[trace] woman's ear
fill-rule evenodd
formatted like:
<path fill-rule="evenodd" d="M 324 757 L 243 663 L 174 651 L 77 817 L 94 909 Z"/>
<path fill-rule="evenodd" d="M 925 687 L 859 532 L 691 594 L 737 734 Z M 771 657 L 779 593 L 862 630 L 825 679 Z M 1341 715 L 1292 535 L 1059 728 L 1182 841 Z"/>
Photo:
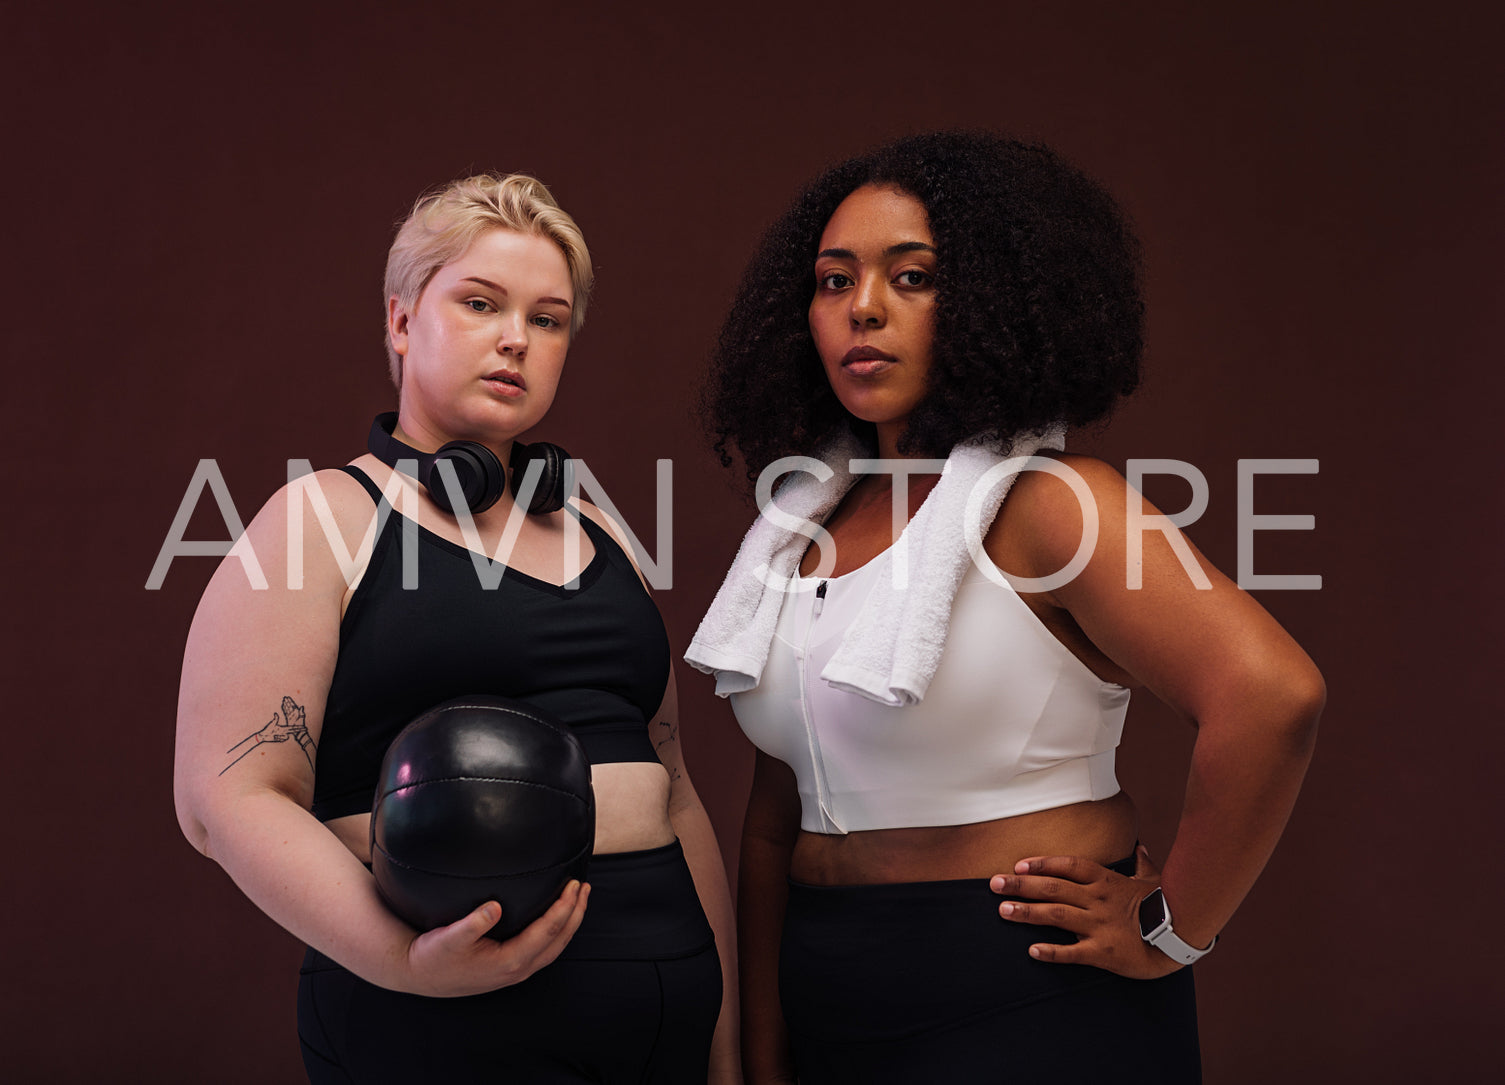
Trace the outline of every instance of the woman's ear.
<path fill-rule="evenodd" d="M 397 296 L 391 296 L 388 301 L 387 331 L 392 348 L 399 357 L 405 357 L 408 349 L 408 334 L 409 312 Z"/>

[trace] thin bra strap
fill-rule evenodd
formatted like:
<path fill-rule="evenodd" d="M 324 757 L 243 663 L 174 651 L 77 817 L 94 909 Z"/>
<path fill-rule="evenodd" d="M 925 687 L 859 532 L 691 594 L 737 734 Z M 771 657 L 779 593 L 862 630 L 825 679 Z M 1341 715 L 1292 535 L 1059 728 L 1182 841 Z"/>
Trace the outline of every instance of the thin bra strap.
<path fill-rule="evenodd" d="M 362 484 L 375 503 L 379 506 L 384 500 L 382 492 L 370 477 L 361 469 L 352 465 L 345 465 L 339 468 Z"/>
<path fill-rule="evenodd" d="M 638 575 L 632 561 L 614 534 L 589 516 L 583 514 L 573 506 L 566 503 L 565 508 L 584 528 L 588 536 L 598 551 L 604 550 L 609 562 L 631 573 L 635 580 Z"/>

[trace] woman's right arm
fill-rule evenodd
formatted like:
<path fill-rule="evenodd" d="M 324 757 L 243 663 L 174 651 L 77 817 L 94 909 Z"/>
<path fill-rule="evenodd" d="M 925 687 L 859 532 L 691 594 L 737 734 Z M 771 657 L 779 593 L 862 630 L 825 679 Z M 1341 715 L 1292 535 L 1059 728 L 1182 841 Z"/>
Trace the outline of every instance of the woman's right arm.
<path fill-rule="evenodd" d="M 251 524 L 241 545 L 251 547 L 268 583 L 261 591 L 251 587 L 240 560 L 227 558 L 213 576 L 194 617 L 185 652 L 179 702 L 174 789 L 180 826 L 197 849 L 219 863 L 249 899 L 288 931 L 375 985 L 439 997 L 477 993 L 520 981 L 554 959 L 579 925 L 588 891 L 573 886 L 536 922 L 505 944 L 483 937 L 501 914 L 492 901 L 455 923 L 420 935 L 385 908 L 370 872 L 310 811 L 325 701 L 335 667 L 345 575 L 313 509 L 305 505 L 301 532 L 288 539 L 289 499 L 308 501 L 295 486 L 275 494 Z M 316 475 L 348 552 L 353 554 L 374 514 L 370 500 L 359 484 L 340 471 Z M 288 587 L 288 567 L 301 544 L 302 586 Z"/>
<path fill-rule="evenodd" d="M 779 953 L 788 892 L 790 861 L 799 830 L 800 808 L 795 776 L 787 765 L 759 751 L 741 839 L 738 893 L 738 938 L 741 991 L 743 1068 L 748 1085 L 796 1081 L 778 990 Z"/>

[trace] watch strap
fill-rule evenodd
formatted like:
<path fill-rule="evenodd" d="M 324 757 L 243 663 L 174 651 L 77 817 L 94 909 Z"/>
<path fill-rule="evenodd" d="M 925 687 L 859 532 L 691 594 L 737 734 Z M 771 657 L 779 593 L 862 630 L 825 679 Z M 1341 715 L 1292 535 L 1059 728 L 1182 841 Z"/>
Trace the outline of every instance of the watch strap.
<path fill-rule="evenodd" d="M 1180 964 L 1191 964 L 1203 957 L 1215 947 L 1218 940 L 1216 936 L 1205 948 L 1199 949 L 1191 945 L 1174 932 L 1170 908 L 1161 889 L 1156 888 L 1153 892 L 1161 895 L 1161 904 L 1164 914 L 1164 921 L 1153 931 L 1142 936 L 1145 941 Z"/>

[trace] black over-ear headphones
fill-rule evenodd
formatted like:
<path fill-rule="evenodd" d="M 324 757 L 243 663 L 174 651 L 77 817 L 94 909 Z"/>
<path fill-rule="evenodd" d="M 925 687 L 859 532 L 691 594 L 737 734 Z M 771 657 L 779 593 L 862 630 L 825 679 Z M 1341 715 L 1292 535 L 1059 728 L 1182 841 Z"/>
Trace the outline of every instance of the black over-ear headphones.
<path fill-rule="evenodd" d="M 456 482 L 471 515 L 489 509 L 500 497 L 507 484 L 507 474 L 495 453 L 483 444 L 464 440 L 449 442 L 433 453 L 422 453 L 392 436 L 397 422 L 396 412 L 384 412 L 374 419 L 368 439 L 368 450 L 384 463 L 398 470 L 401 460 L 417 461 L 417 472 L 406 471 L 426 488 L 432 501 L 447 512 L 455 512 L 438 463 L 451 464 Z M 573 470 L 570 456 L 562 447 L 542 441 L 527 445 L 514 440 L 510 461 L 514 497 L 530 472 L 530 465 L 536 462 L 542 466 L 526 512 L 536 515 L 551 513 L 561 509 L 573 488 Z"/>

